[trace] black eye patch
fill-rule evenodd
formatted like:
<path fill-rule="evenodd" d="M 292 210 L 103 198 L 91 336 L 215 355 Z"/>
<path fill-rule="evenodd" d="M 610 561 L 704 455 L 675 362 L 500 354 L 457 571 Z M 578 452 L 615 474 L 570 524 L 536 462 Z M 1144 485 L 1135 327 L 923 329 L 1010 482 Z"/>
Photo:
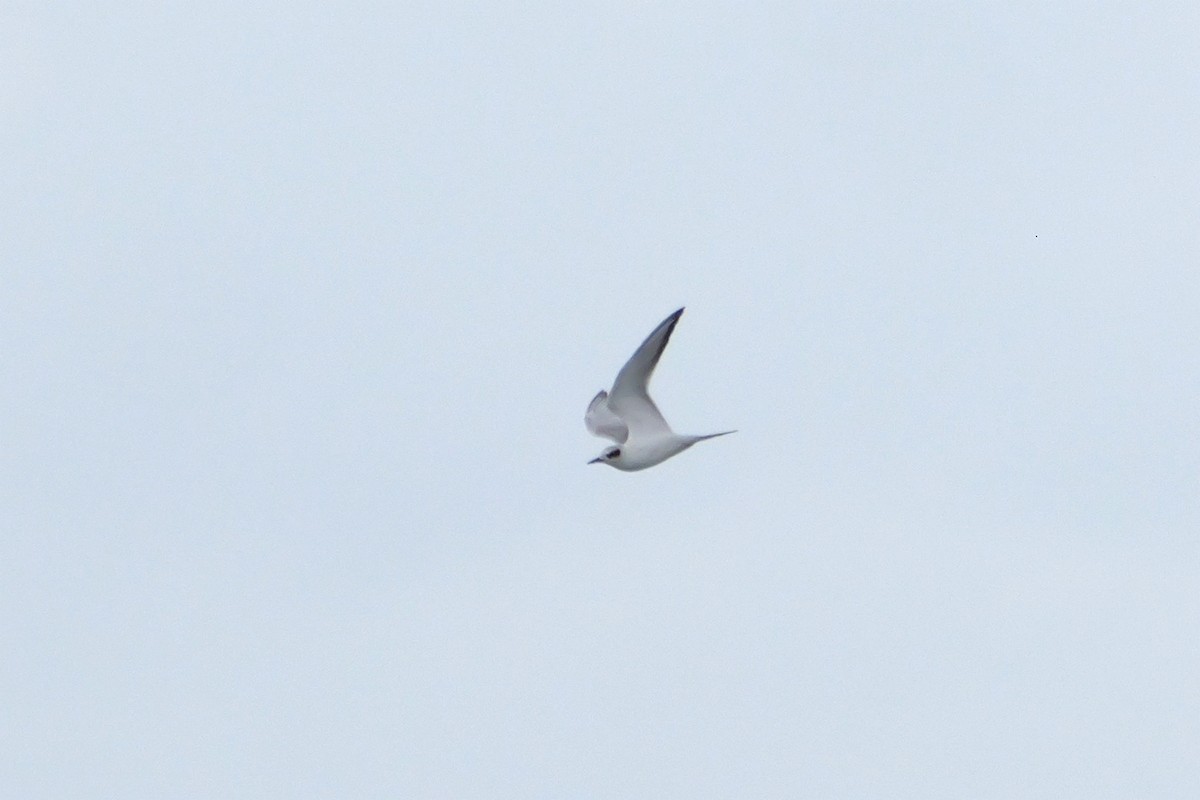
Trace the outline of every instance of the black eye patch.
<path fill-rule="evenodd" d="M 620 455 L 620 449 L 615 449 L 608 454 L 608 458 L 618 458 Z"/>

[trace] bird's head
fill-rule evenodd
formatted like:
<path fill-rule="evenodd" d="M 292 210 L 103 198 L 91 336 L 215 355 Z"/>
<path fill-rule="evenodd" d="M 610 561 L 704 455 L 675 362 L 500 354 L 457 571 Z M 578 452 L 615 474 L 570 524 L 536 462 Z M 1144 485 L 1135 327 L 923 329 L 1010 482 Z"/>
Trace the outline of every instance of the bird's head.
<path fill-rule="evenodd" d="M 618 446 L 612 446 L 603 451 L 600 456 L 588 462 L 589 464 L 602 463 L 606 463 L 612 466 L 616 466 L 620 462 L 621 454 L 621 448 Z"/>

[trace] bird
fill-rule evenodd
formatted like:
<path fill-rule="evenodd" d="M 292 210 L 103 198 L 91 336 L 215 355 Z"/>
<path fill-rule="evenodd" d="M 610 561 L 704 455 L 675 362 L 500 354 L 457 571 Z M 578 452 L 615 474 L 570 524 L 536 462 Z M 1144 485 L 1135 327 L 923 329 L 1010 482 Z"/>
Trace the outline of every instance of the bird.
<path fill-rule="evenodd" d="M 594 435 L 612 440 L 616 446 L 610 446 L 588 464 L 602 463 L 627 472 L 639 471 L 656 465 L 684 451 L 698 442 L 737 432 L 733 430 L 704 435 L 682 435 L 672 430 L 649 395 L 648 384 L 674 329 L 685 309 L 679 308 L 659 324 L 641 344 L 617 375 L 611 391 L 601 390 L 589 403 L 585 416 L 585 426 Z"/>

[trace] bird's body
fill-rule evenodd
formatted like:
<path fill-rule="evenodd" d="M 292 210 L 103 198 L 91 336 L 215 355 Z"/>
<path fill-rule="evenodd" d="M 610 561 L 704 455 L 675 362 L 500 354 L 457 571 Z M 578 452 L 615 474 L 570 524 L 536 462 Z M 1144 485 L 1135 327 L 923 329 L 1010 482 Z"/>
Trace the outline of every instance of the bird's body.
<path fill-rule="evenodd" d="M 733 431 L 698 436 L 677 434 L 673 432 L 647 393 L 649 380 L 684 309 L 680 308 L 661 323 L 647 338 L 620 371 L 610 392 L 601 391 L 592 399 L 585 416 L 586 427 L 595 435 L 612 439 L 617 444 L 606 449 L 600 456 L 588 463 L 605 463 L 623 471 L 637 471 L 656 465 L 687 449 L 699 441 L 724 435 Z"/>

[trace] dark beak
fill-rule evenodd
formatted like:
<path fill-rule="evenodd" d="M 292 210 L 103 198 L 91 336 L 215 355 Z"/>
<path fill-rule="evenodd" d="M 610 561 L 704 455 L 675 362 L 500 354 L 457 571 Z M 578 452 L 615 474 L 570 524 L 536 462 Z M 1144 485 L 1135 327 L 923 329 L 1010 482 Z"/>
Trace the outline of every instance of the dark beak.
<path fill-rule="evenodd" d="M 591 461 L 587 462 L 588 464 L 592 464 L 599 463 L 603 461 L 603 457 L 597 457 L 597 458 L 591 460 Z"/>

